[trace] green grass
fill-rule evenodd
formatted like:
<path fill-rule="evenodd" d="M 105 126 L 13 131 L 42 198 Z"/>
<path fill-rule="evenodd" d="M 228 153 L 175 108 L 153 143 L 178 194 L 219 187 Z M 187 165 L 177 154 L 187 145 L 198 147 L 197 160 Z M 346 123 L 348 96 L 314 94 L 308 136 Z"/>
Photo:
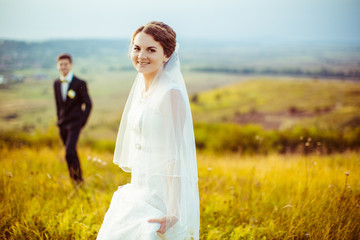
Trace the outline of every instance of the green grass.
<path fill-rule="evenodd" d="M 200 154 L 198 158 L 201 217 L 201 239 L 356 239 L 360 238 L 360 183 L 359 179 L 360 165 L 359 154 L 354 152 L 325 156 L 276 155 L 247 157 L 236 155 L 213 156 Z M 79 148 L 85 181 L 84 185 L 79 188 L 74 188 L 69 179 L 61 147 L 50 148 L 34 146 L 30 148 L 9 149 L 5 147 L 0 149 L 1 168 L 0 173 L 0 239 L 95 239 L 112 196 L 117 187 L 130 181 L 130 176 L 112 163 L 112 153 L 97 152 L 88 148 Z M 348 170 L 349 176 L 344 175 Z"/>

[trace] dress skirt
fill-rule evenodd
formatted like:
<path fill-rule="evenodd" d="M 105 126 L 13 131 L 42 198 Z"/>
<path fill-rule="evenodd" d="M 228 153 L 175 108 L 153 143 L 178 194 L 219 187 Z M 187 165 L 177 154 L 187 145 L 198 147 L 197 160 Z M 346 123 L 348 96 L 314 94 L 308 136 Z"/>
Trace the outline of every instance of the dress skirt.
<path fill-rule="evenodd" d="M 158 234 L 157 231 L 160 227 L 160 223 L 149 223 L 148 220 L 152 218 L 159 218 L 164 216 L 163 210 L 161 212 L 162 205 L 161 201 L 155 197 L 151 197 L 148 192 L 134 186 L 130 183 L 120 187 L 118 189 L 114 194 L 107 212 L 105 215 L 104 220 L 97 237 L 98 240 L 161 240 L 166 238 L 162 234 Z"/>

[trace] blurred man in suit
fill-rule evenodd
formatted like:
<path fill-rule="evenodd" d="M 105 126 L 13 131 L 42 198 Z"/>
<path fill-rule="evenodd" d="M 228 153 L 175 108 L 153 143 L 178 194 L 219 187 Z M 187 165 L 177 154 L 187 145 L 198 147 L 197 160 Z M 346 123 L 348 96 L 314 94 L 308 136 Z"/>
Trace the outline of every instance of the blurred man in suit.
<path fill-rule="evenodd" d="M 92 105 L 87 89 L 86 82 L 74 76 L 71 70 L 73 66 L 72 57 L 68 54 L 60 54 L 57 59 L 57 67 L 60 74 L 60 78 L 56 79 L 54 83 L 54 89 L 57 112 L 57 117 L 58 119 L 57 124 L 59 128 L 62 141 L 64 143 L 66 150 L 66 159 L 70 176 L 76 183 L 80 183 L 83 181 L 81 168 L 76 148 L 77 143 L 81 129 L 84 127 L 88 119 Z"/>

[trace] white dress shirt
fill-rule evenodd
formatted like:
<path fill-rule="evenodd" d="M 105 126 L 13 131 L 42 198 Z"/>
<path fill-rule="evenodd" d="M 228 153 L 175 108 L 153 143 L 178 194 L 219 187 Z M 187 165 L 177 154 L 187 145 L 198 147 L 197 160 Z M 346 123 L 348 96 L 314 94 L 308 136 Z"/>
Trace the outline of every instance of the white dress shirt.
<path fill-rule="evenodd" d="M 64 77 L 65 76 L 60 76 L 61 84 L 61 92 L 62 98 L 64 102 L 66 101 L 68 89 L 71 82 L 73 78 L 73 74 L 71 71 Z"/>

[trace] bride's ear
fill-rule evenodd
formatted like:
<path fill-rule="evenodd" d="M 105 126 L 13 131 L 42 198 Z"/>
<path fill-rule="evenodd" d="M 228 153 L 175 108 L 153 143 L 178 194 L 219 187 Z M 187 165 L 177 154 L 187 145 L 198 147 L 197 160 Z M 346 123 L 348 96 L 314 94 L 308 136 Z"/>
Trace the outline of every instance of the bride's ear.
<path fill-rule="evenodd" d="M 169 57 L 168 57 L 164 59 L 163 63 L 166 63 L 169 59 Z"/>

